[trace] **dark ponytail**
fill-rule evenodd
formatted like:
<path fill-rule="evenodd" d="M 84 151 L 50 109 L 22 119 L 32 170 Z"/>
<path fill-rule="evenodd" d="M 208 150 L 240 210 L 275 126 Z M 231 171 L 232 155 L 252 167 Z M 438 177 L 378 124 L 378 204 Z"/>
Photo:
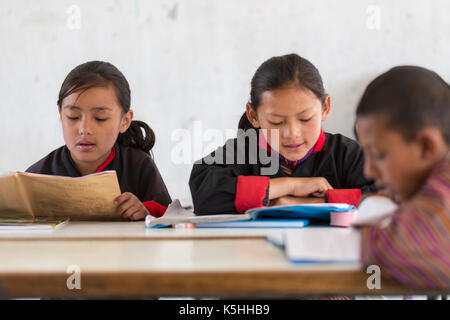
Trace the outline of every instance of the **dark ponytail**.
<path fill-rule="evenodd" d="M 243 130 L 245 131 L 249 129 L 255 129 L 251 123 L 248 119 L 246 113 L 245 111 L 241 118 L 238 125 L 238 128 Z"/>
<path fill-rule="evenodd" d="M 153 131 L 145 122 L 141 121 L 132 121 L 131 125 L 125 133 L 119 135 L 117 140 L 120 145 L 133 147 L 142 150 L 146 152 L 150 152 L 153 147 L 155 143 L 155 135 Z M 143 128 L 145 135 L 141 132 Z"/>
<path fill-rule="evenodd" d="M 61 110 L 63 99 L 75 92 L 80 91 L 84 91 L 96 87 L 105 87 L 111 84 L 115 87 L 117 100 L 122 108 L 123 115 L 130 110 L 131 94 L 129 84 L 123 74 L 113 65 L 107 62 L 99 61 L 91 61 L 82 64 L 73 69 L 66 77 L 61 87 L 57 103 L 60 110 Z M 122 145 L 136 148 L 148 152 L 152 149 L 155 143 L 155 135 L 152 129 L 143 121 L 133 121 L 126 132 L 118 135 L 117 142 Z"/>
<path fill-rule="evenodd" d="M 322 79 L 318 70 L 312 63 L 296 54 L 290 54 L 286 55 L 273 57 L 263 63 L 256 71 L 251 81 L 250 104 L 255 113 L 261 102 L 261 97 L 264 92 L 284 88 L 293 85 L 297 85 L 309 90 L 324 104 L 327 95 L 324 88 Z M 253 128 L 245 113 L 240 120 L 238 128 L 244 130 Z"/>

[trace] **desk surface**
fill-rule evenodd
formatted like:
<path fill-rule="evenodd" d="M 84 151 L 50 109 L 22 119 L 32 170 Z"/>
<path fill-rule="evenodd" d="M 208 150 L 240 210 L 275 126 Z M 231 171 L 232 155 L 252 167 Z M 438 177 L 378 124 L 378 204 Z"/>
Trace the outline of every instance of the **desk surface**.
<path fill-rule="evenodd" d="M 22 230 L 0 230 L 0 241 L 17 240 L 33 240 L 37 239 L 44 240 L 115 240 L 120 239 L 124 240 L 167 239 L 192 239 L 221 238 L 225 239 L 232 238 L 255 238 L 264 239 L 268 235 L 281 233 L 281 229 L 263 229 L 257 228 L 247 229 L 233 228 L 227 229 L 223 228 L 209 229 L 184 229 L 156 228 L 146 229 L 143 221 L 135 222 L 97 222 L 75 221 L 71 221 L 55 230 L 32 230 L 28 231 Z"/>
<path fill-rule="evenodd" d="M 279 233 L 281 229 L 242 229 L 236 228 L 224 229 L 220 228 L 214 229 L 184 229 L 156 228 L 146 229 L 144 221 L 134 222 L 92 222 L 71 221 L 55 230 L 34 230 L 26 231 L 22 230 L 16 231 L 0 230 L 0 241 L 17 240 L 32 240 L 36 239 L 45 240 L 84 240 L 88 239 L 93 240 L 110 240 L 125 239 L 129 240 L 162 239 L 185 239 L 226 238 L 257 238 L 264 239 L 267 235 Z"/>
<path fill-rule="evenodd" d="M 365 284 L 369 275 L 360 270 L 360 264 L 322 264 L 296 265 L 289 262 L 281 249 L 263 239 L 267 233 L 282 232 L 276 229 L 163 229 L 145 230 L 142 223 L 107 223 L 71 222 L 60 229 L 50 232 L 0 232 L 0 296 L 50 297 L 69 296 L 104 297 L 165 296 L 256 297 L 295 297 L 309 295 L 340 294 L 396 294 L 425 293 L 425 291 L 409 290 L 388 279 L 382 278 L 382 290 L 369 290 Z M 81 289 L 68 290 L 66 282 L 70 274 L 65 272 L 70 265 L 79 266 L 81 273 Z M 315 234 L 318 228 L 301 229 L 313 241 L 317 241 Z M 346 232 L 342 229 L 329 228 L 330 232 Z"/>

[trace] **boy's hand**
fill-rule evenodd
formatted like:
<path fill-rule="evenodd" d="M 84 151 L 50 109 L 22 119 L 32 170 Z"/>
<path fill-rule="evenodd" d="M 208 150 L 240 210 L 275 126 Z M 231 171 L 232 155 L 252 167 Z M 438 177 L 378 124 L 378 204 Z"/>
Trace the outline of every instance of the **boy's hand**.
<path fill-rule="evenodd" d="M 144 219 L 149 213 L 147 209 L 143 204 L 134 194 L 129 192 L 126 192 L 121 195 L 115 199 L 114 203 L 118 206 L 117 210 L 118 214 L 123 216 L 123 217 L 133 221 L 140 220 Z"/>

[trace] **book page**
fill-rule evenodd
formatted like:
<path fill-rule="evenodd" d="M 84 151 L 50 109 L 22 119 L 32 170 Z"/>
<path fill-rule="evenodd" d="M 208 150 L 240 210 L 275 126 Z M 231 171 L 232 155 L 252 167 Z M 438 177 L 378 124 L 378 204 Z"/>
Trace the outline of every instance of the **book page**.
<path fill-rule="evenodd" d="M 360 258 L 360 231 L 353 229 L 329 228 L 318 228 L 316 229 L 310 229 L 309 232 L 289 230 L 283 234 L 283 240 L 287 256 L 291 261 L 300 263 L 303 262 L 358 262 Z"/>
<path fill-rule="evenodd" d="M 251 215 L 245 214 L 234 214 L 212 215 L 202 215 L 198 216 L 191 210 L 184 209 L 178 199 L 175 199 L 168 207 L 163 217 L 155 218 L 147 215 L 146 223 L 146 227 L 151 227 L 159 225 L 166 225 L 182 223 L 189 223 L 212 222 L 217 222 L 239 220 L 249 220 Z"/>
<path fill-rule="evenodd" d="M 17 174 L 15 173 L 8 176 L 4 176 L 0 178 L 0 219 L 32 219 L 33 217 L 32 213 L 27 205 L 27 201 L 24 199 L 24 195 L 19 186 Z"/>
<path fill-rule="evenodd" d="M 94 220 L 98 221 L 107 220 L 125 220 L 116 213 L 117 208 L 112 201 L 121 194 L 117 178 L 115 171 L 109 171 L 100 173 L 76 178 L 24 173 L 19 173 L 20 178 L 27 190 L 31 205 L 36 217 L 59 218 L 70 218 L 73 220 Z"/>
<path fill-rule="evenodd" d="M 39 219 L 25 220 L 14 220 L 11 219 L 7 220 L 0 220 L 0 230 L 26 230 L 24 231 L 33 230 L 51 230 L 60 228 L 68 222 L 68 220 L 43 220 Z"/>
<path fill-rule="evenodd" d="M 389 198 L 384 196 L 374 195 L 375 196 L 370 196 L 365 199 L 359 204 L 357 217 L 352 224 L 353 227 L 359 227 L 375 225 L 383 221 L 388 222 L 390 217 L 399 206 Z"/>

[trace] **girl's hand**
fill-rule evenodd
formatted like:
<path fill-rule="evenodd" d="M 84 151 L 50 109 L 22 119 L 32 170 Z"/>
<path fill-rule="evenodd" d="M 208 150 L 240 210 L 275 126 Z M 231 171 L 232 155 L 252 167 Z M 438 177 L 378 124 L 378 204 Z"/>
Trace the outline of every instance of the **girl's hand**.
<path fill-rule="evenodd" d="M 324 177 L 320 177 L 308 178 L 286 177 L 280 178 L 274 178 L 270 179 L 269 190 L 269 199 L 271 200 L 280 198 L 288 195 L 300 197 L 307 197 L 311 196 L 321 198 L 325 197 L 326 191 L 333 188 Z"/>
<path fill-rule="evenodd" d="M 318 203 L 324 203 L 326 198 L 322 197 L 323 198 L 315 197 L 302 197 L 288 196 L 284 196 L 279 198 L 278 198 L 271 201 L 269 206 L 291 205 L 303 204 Z"/>
<path fill-rule="evenodd" d="M 114 203 L 118 206 L 117 210 L 118 214 L 123 216 L 123 217 L 133 221 L 140 220 L 144 219 L 149 213 L 147 209 L 143 204 L 134 194 L 129 192 L 126 192 L 121 195 L 115 199 Z"/>
<path fill-rule="evenodd" d="M 325 197 L 326 191 L 333 188 L 324 177 L 315 177 L 313 178 L 291 178 L 293 185 L 291 195 L 299 197 L 304 197 L 311 196 L 321 198 Z"/>

